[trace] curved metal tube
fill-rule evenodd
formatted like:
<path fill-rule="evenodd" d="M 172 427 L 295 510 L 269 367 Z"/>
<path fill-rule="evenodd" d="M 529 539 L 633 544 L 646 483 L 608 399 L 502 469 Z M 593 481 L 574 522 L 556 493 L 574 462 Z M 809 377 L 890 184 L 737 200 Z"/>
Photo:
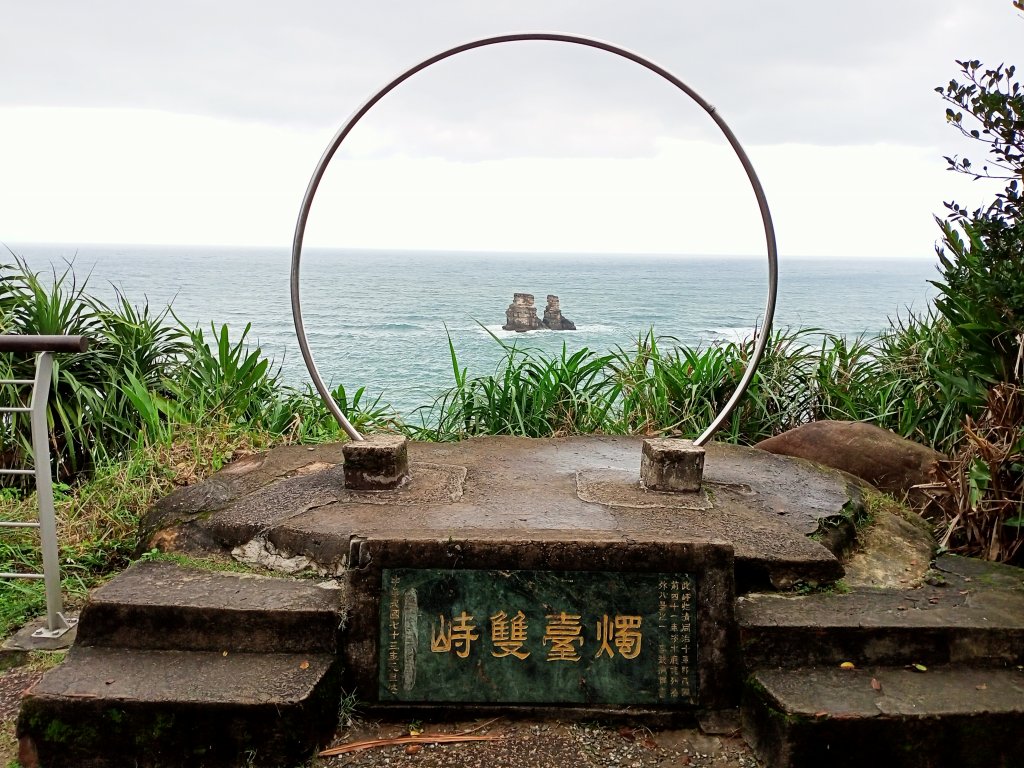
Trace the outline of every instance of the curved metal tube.
<path fill-rule="evenodd" d="M 337 132 L 320 159 L 306 190 L 300 210 L 293 239 L 291 269 L 291 305 L 297 337 L 304 361 L 316 388 L 339 424 L 353 441 L 363 439 L 341 411 L 321 378 L 309 348 L 302 319 L 299 284 L 301 252 L 305 230 L 313 199 L 329 163 L 344 140 L 363 116 L 386 95 L 403 82 L 427 67 L 462 52 L 497 44 L 522 41 L 546 41 L 570 43 L 606 51 L 634 62 L 655 73 L 681 90 L 708 113 L 722 132 L 740 161 L 752 186 L 764 224 L 769 266 L 769 290 L 761 331 L 757 336 L 752 356 L 733 395 L 708 427 L 694 442 L 698 446 L 704 445 L 727 419 L 745 392 L 756 371 L 770 337 L 776 301 L 778 273 L 776 241 L 770 213 L 764 191 L 749 159 L 736 137 L 714 107 L 670 71 L 631 51 L 600 40 L 568 34 L 543 32 L 524 32 L 488 37 L 468 42 L 443 51 L 407 69 L 375 93 L 354 112 Z"/>

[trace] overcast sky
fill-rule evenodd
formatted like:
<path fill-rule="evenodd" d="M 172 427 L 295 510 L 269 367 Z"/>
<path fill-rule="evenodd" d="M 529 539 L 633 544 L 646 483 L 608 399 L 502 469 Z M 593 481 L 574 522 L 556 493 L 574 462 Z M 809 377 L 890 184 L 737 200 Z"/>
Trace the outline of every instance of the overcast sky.
<path fill-rule="evenodd" d="M 950 198 L 977 205 L 995 190 L 947 172 L 941 156 L 962 150 L 934 90 L 956 74 L 955 58 L 1024 64 L 1024 21 L 1009 0 L 896 0 L 756 2 L 565 0 L 371 2 L 343 0 L 141 3 L 0 0 L 0 242 L 134 243 L 280 245 L 290 243 L 303 193 L 320 155 L 347 116 L 396 73 L 449 46 L 497 33 L 545 30 L 597 37 L 634 51 L 668 68 L 715 106 L 747 150 L 768 196 L 782 256 L 929 256 L 938 232 L 932 218 Z M 671 85 L 633 63 L 602 51 L 549 42 L 516 42 L 463 53 L 421 72 L 390 94 L 359 123 L 332 163 L 310 217 L 307 244 L 350 247 L 478 250 L 764 254 L 764 234 L 752 192 L 733 153 L 710 118 Z"/>

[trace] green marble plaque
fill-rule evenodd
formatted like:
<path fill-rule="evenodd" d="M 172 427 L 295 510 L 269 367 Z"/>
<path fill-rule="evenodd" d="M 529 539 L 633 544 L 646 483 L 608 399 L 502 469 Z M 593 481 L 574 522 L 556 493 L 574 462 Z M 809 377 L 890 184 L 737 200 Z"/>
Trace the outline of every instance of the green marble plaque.
<path fill-rule="evenodd" d="M 697 644 L 696 582 L 692 574 L 560 571 L 384 569 L 380 607 L 380 651 L 379 696 L 381 702 L 464 702 L 554 704 L 688 705 L 697 703 Z"/>

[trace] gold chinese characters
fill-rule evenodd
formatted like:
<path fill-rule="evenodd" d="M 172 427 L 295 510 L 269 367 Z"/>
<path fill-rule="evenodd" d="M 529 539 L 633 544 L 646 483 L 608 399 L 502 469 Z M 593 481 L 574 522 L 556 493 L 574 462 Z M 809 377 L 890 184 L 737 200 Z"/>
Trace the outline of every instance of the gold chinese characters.
<path fill-rule="evenodd" d="M 540 647 L 533 649 L 541 652 L 547 662 L 579 662 L 588 639 L 585 633 L 581 614 L 564 611 L 545 615 L 544 631 L 540 636 Z M 626 660 L 636 659 L 643 650 L 642 615 L 603 615 L 596 622 L 591 640 L 598 646 L 593 658 L 613 658 L 617 655 Z M 527 617 L 520 609 L 513 616 L 504 610 L 500 610 L 488 617 L 490 629 L 491 656 L 498 658 L 512 657 L 519 660 L 526 660 L 532 653 L 528 646 L 530 639 L 530 629 Z M 464 610 L 449 620 L 442 613 L 431 627 L 431 651 L 435 653 L 451 653 L 462 659 L 468 658 L 474 642 L 480 639 L 476 617 Z"/>
<path fill-rule="evenodd" d="M 500 611 L 490 617 L 491 625 L 491 642 L 497 650 L 491 652 L 493 656 L 500 658 L 511 655 L 519 659 L 524 659 L 531 655 L 529 651 L 522 650 L 527 638 L 527 632 L 528 626 L 525 615 L 520 610 L 510 621 L 505 611 Z"/>
<path fill-rule="evenodd" d="M 445 619 L 443 615 L 439 616 L 440 622 L 440 630 L 436 632 L 432 627 L 431 638 L 431 651 L 437 653 L 454 652 L 459 658 L 468 658 L 470 651 L 471 643 L 479 638 L 479 635 L 474 633 L 476 626 L 471 623 L 474 617 L 462 611 L 460 615 L 445 628 Z"/>

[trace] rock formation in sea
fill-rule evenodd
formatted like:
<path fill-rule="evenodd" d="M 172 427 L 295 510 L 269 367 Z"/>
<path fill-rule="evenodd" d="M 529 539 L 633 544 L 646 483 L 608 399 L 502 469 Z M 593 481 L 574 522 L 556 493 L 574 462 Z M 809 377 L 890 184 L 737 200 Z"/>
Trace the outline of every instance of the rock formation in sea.
<path fill-rule="evenodd" d="M 563 316 L 560 309 L 560 304 L 559 297 L 555 295 L 547 295 L 547 304 L 544 312 L 543 325 L 550 330 L 577 330 L 573 322 Z"/>
<path fill-rule="evenodd" d="M 506 313 L 507 322 L 502 328 L 509 331 L 524 332 L 541 328 L 542 324 L 537 315 L 534 296 L 526 293 L 515 293 L 512 304 L 507 308 Z"/>
<path fill-rule="evenodd" d="M 561 314 L 559 297 L 554 295 L 548 295 L 543 320 L 538 317 L 533 294 L 515 293 L 512 304 L 507 308 L 506 313 L 507 323 L 502 326 L 503 330 L 522 332 L 544 328 L 552 330 L 576 330 L 575 325 Z"/>

